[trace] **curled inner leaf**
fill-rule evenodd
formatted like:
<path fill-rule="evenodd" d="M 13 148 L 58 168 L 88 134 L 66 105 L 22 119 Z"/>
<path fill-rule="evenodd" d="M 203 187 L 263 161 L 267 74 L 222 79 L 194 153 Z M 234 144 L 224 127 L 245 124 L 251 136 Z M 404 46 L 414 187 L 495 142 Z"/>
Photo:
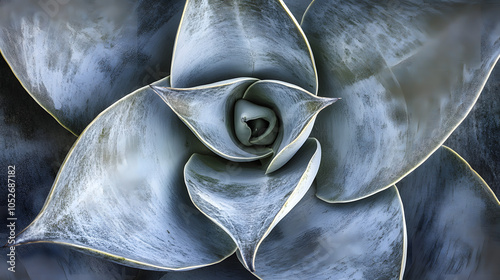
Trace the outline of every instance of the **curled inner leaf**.
<path fill-rule="evenodd" d="M 276 139 L 272 144 L 273 154 L 272 158 L 266 159 L 267 173 L 274 172 L 283 166 L 299 149 L 306 140 L 311 132 L 313 126 L 317 115 L 323 109 L 337 101 L 339 98 L 327 98 L 319 97 L 295 85 L 279 81 L 263 80 L 254 83 L 248 88 L 243 97 L 243 99 L 259 105 L 272 109 L 276 114 L 279 121 L 279 130 Z"/>
<path fill-rule="evenodd" d="M 319 97 L 297 86 L 284 82 L 268 80 L 261 81 L 251 78 L 238 78 L 193 88 L 183 89 L 167 87 L 152 87 L 205 145 L 220 156 L 232 161 L 241 162 L 247 162 L 270 157 L 266 162 L 266 173 L 274 172 L 280 168 L 294 156 L 307 139 L 313 126 L 316 116 L 320 111 L 338 100 L 337 98 L 325 98 Z M 238 127 L 242 118 L 246 119 L 245 123 Z M 266 126 L 266 129 L 260 135 L 258 131 Z M 268 126 L 257 119 L 267 120 Z M 252 127 L 257 131 L 252 133 Z M 276 126 L 270 128 L 275 122 Z"/>
<path fill-rule="evenodd" d="M 276 138 L 278 130 L 276 114 L 271 109 L 261 106 L 256 105 L 246 100 L 238 100 L 235 104 L 235 112 L 234 116 L 235 132 L 238 139 L 242 144 L 247 146 L 258 145 L 268 145 L 273 143 Z"/>
<path fill-rule="evenodd" d="M 270 148 L 256 146 L 248 147 L 242 144 L 237 138 L 234 132 L 234 103 L 241 98 L 248 87 L 258 79 L 251 78 L 238 78 L 198 87 L 183 89 L 164 87 L 152 87 L 155 91 L 169 106 L 177 115 L 207 147 L 220 156 L 229 160 L 239 162 L 256 160 L 270 155 L 272 151 Z"/>

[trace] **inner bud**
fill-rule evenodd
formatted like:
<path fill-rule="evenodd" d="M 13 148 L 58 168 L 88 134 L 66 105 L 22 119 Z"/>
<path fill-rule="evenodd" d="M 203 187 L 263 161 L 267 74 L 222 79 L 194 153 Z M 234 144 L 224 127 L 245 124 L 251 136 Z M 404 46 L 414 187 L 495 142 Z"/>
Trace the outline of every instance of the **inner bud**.
<path fill-rule="evenodd" d="M 241 99 L 236 101 L 235 106 L 234 123 L 236 136 L 241 143 L 246 146 L 259 145 L 269 145 L 273 143 L 277 136 L 278 132 L 278 124 L 276 115 L 273 110 L 266 107 L 260 106 L 245 100 Z"/>

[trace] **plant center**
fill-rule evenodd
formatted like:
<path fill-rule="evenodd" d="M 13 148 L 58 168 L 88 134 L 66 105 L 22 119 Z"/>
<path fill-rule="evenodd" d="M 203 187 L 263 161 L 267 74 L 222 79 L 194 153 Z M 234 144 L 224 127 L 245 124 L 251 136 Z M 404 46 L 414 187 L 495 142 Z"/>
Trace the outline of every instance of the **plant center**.
<path fill-rule="evenodd" d="M 263 146 L 272 144 L 276 138 L 278 131 L 278 123 L 276 115 L 273 110 L 242 99 L 235 102 L 234 127 L 236 136 L 241 143 L 246 146 L 251 146 L 256 145 Z"/>

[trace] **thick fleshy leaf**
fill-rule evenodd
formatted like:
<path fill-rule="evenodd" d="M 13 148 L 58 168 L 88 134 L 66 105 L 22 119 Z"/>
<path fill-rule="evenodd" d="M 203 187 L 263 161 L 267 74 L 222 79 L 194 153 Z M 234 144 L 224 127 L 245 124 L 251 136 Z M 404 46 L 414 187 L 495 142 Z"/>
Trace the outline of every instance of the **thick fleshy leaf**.
<path fill-rule="evenodd" d="M 247 100 L 265 107 L 272 108 L 277 115 L 280 122 L 278 135 L 272 147 L 274 154 L 267 164 L 267 168 L 266 173 L 271 173 L 285 165 L 299 149 L 309 136 L 314 124 L 316 117 L 321 110 L 338 100 L 337 98 L 326 98 L 318 97 L 296 86 L 284 82 L 274 81 L 258 81 L 250 86 L 242 99 Z"/>
<path fill-rule="evenodd" d="M 303 16 L 306 10 L 312 1 L 313 0 L 283 0 L 283 1 L 299 23 L 301 23 L 302 19 Z"/>
<path fill-rule="evenodd" d="M 441 147 L 428 160 L 398 184 L 405 209 L 409 241 L 405 279 L 497 279 L 500 274 L 498 263 L 500 256 L 500 203 L 484 181 L 470 167 L 460 156 L 447 147 Z"/>
<path fill-rule="evenodd" d="M 344 101 L 337 108 L 320 115 L 312 133 L 322 143 L 326 143 L 318 176 L 318 194 L 322 199 L 332 202 L 342 202 L 355 200 L 368 196 L 392 185 L 420 164 L 443 143 L 453 130 L 465 117 L 475 102 L 500 54 L 500 5 L 459 4 L 454 1 L 426 1 L 415 0 L 399 1 L 395 6 L 383 1 L 353 1 L 319 0 L 314 2 L 306 13 L 302 26 L 309 39 L 317 61 L 320 84 L 319 96 L 342 97 Z"/>
<path fill-rule="evenodd" d="M 477 102 L 468 116 L 445 142 L 445 145 L 451 148 L 463 157 L 481 176 L 497 195 L 500 196 L 500 64 L 497 64 L 488 81 Z"/>
<path fill-rule="evenodd" d="M 171 77 L 172 86 L 179 88 L 193 87 L 238 77 L 253 77 L 261 79 L 276 79 L 297 85 L 315 94 L 317 89 L 317 80 L 313 57 L 306 38 L 297 22 L 281 1 L 250 0 L 232 1 L 208 0 L 188 0 L 185 8 L 176 40 L 172 64 Z"/>
<path fill-rule="evenodd" d="M 263 242 L 256 256 L 256 274 L 264 279 L 399 279 L 404 270 L 406 252 L 406 232 L 402 204 L 395 186 L 391 188 L 373 196 L 359 201 L 346 204 L 329 204 L 314 197 L 315 191 L 313 187 L 292 211 L 280 222 Z"/>
<path fill-rule="evenodd" d="M 106 110 L 84 131 L 72 149 L 58 175 L 44 207 L 32 224 L 17 238 L 16 243 L 49 242 L 71 246 L 90 254 L 94 254 L 119 263 L 134 267 L 157 270 L 177 270 L 194 268 L 218 262 L 233 253 L 236 247 L 229 237 L 222 230 L 196 210 L 190 201 L 183 182 L 182 169 L 189 156 L 203 146 L 149 87 L 145 87 L 122 99 Z M 159 84 L 167 85 L 164 80 Z"/>
<path fill-rule="evenodd" d="M 15 211 L 16 233 L 29 225 L 40 211 L 55 179 L 57 172 L 76 137 L 62 127 L 28 95 L 2 58 L 0 65 L 0 121 L 0 145 L 2 149 L 0 156 L 0 162 L 2 170 L 8 170 L 8 165 L 16 165 L 16 202 Z M 112 279 L 129 279 L 143 275 L 143 270 L 123 266 L 108 262 L 103 262 L 102 259 L 85 255 L 65 247 L 45 243 L 15 247 L 15 273 L 10 272 L 7 268 L 11 265 L 6 262 L 0 262 L 0 279 L 10 280 L 43 279 L 57 280 L 78 279 L 107 280 Z M 3 221 L 7 221 L 8 208 L 6 199 L 0 201 L 0 216 Z M 1 246 L 8 241 L 9 232 L 3 229 L 0 233 Z M 0 189 L 1 197 L 8 198 L 8 187 Z M 5 256 L 10 253 L 10 247 L 0 248 L 0 253 Z M 0 175 L 2 181 L 7 182 L 7 172 Z M 150 279 L 139 277 L 139 279 Z"/>
<path fill-rule="evenodd" d="M 318 170 L 321 157 L 321 150 L 318 140 L 310 138 L 290 162 L 277 172 L 267 175 L 261 165 L 256 163 L 247 163 L 235 164 L 219 158 L 194 154 L 185 166 L 185 180 L 191 198 L 197 208 L 225 230 L 237 244 L 245 266 L 250 270 L 254 270 L 255 255 L 262 241 L 283 217 L 300 201 L 311 185 Z"/>
<path fill-rule="evenodd" d="M 60 122 L 65 127 L 77 135 L 103 110 L 129 92 L 168 75 L 175 34 L 180 20 L 184 1 L 164 1 L 152 0 L 130 1 L 89 1 L 83 0 L 61 1 L 47 1 L 7 0 L 0 3 L 0 50 L 23 85 L 36 101 Z"/>
<path fill-rule="evenodd" d="M 154 90 L 205 145 L 220 156 L 233 161 L 252 161 L 270 155 L 272 151 L 268 148 L 262 147 L 247 147 L 240 143 L 234 133 L 234 106 L 236 101 L 241 98 L 248 87 L 258 79 L 252 78 L 240 78 L 225 81 L 204 86 L 186 89 L 153 86 Z"/>

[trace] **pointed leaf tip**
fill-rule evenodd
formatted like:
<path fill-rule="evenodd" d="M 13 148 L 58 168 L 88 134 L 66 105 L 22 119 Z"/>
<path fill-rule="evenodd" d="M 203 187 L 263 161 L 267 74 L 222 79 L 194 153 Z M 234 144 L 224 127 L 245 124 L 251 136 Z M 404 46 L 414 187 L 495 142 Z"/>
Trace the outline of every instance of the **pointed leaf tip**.
<path fill-rule="evenodd" d="M 176 41 L 172 62 L 172 86 L 183 88 L 197 86 L 236 77 L 250 77 L 279 80 L 295 84 L 315 94 L 317 90 L 317 77 L 314 59 L 307 40 L 301 28 L 289 13 L 281 1 L 253 0 L 231 1 L 214 1 L 188 0 L 186 5 Z"/>
<path fill-rule="evenodd" d="M 222 228 L 229 234 L 237 245 L 244 265 L 253 272 L 256 252 L 262 241 L 276 224 L 297 204 L 310 187 L 318 169 L 321 156 L 321 149 L 319 143 L 316 139 L 310 138 L 291 160 L 279 170 L 269 175 L 265 175 L 262 166 L 255 162 L 247 163 L 233 163 L 220 158 L 196 154 L 191 157 L 185 167 L 185 181 L 192 201 L 198 209 Z"/>
<path fill-rule="evenodd" d="M 155 90 L 160 96 L 177 115 L 205 145 L 215 153 L 222 157 L 232 161 L 241 162 L 252 161 L 266 157 L 272 153 L 271 148 L 256 146 L 247 147 L 241 144 L 234 133 L 234 106 L 237 100 L 241 99 L 246 89 L 253 83 L 258 80 L 254 78 L 237 78 L 202 86 L 183 89 L 167 87 L 156 87 Z"/>
<path fill-rule="evenodd" d="M 490 1 L 471 1 L 470 5 L 450 0 L 428 1 L 415 0 L 397 1 L 397 5 L 390 5 L 385 1 L 353 1 L 317 0 L 312 2 L 303 19 L 302 27 L 308 38 L 315 55 L 321 59 L 316 59 L 320 83 L 319 96 L 344 97 L 345 101 L 335 110 L 327 110 L 318 116 L 313 134 L 324 146 L 323 161 L 317 176 L 318 196 L 328 202 L 350 202 L 367 197 L 395 184 L 429 157 L 464 119 L 476 101 L 486 81 L 500 54 L 500 24 L 498 17 L 500 6 Z"/>
<path fill-rule="evenodd" d="M 335 98 L 329 98 L 319 97 L 295 85 L 281 81 L 269 80 L 262 80 L 254 83 L 247 90 L 242 98 L 255 103 L 273 109 L 279 120 L 279 131 L 276 139 L 272 145 L 273 157 L 266 159 L 266 175 L 274 172 L 286 164 L 289 159 L 292 158 L 309 136 L 314 125 L 316 117 L 321 110 L 337 101 Z"/>
<path fill-rule="evenodd" d="M 105 111 L 86 128 L 70 152 L 58 175 L 44 207 L 36 219 L 23 233 L 18 242 L 39 241 L 63 244 L 133 267 L 154 270 L 187 270 L 216 263 L 230 255 L 237 249 L 228 235 L 198 211 L 192 204 L 183 183 L 182 168 L 189 156 L 200 148 L 201 144 L 149 87 L 143 87 L 119 101 Z M 209 152 L 206 148 L 199 152 Z M 166 80 L 158 83 L 165 84 Z"/>

